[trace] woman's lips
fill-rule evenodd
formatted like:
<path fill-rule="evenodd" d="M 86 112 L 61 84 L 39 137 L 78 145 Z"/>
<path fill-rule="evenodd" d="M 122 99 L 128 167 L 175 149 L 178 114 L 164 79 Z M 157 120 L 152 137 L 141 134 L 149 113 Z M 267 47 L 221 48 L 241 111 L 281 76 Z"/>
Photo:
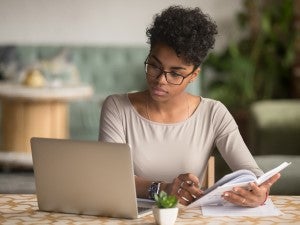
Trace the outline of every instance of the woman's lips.
<path fill-rule="evenodd" d="M 157 87 L 153 87 L 152 90 L 153 90 L 153 94 L 161 96 L 167 94 L 167 90 L 166 92 L 164 89 Z"/>

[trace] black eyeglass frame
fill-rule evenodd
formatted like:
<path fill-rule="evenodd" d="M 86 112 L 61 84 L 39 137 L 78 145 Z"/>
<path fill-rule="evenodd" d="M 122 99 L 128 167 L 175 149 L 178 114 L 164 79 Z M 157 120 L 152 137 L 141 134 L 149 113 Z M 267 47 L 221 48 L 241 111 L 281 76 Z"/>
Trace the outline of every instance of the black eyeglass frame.
<path fill-rule="evenodd" d="M 169 84 L 176 85 L 181 85 L 183 83 L 184 79 L 188 78 L 188 77 L 194 73 L 199 66 L 195 66 L 193 70 L 193 71 L 188 74 L 184 76 L 180 74 L 178 74 L 174 72 L 170 71 L 169 72 L 164 70 L 161 68 L 157 66 L 147 62 L 149 57 L 148 56 L 144 62 L 144 69 L 147 76 L 155 77 L 153 76 L 147 74 L 146 66 L 149 65 L 154 67 L 160 70 L 161 72 L 160 74 L 156 76 L 155 79 L 156 79 L 162 75 L 164 75 L 166 80 Z M 182 78 L 181 82 L 177 84 L 169 82 L 167 76 L 168 73 L 175 73 L 177 76 L 183 77 Z"/>

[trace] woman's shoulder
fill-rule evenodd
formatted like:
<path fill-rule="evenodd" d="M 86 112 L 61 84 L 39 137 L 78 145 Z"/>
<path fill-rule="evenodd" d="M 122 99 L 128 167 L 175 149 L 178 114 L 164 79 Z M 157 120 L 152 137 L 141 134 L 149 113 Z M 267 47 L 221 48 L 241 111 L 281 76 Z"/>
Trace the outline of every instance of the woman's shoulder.
<path fill-rule="evenodd" d="M 104 108 L 105 107 L 110 107 L 108 108 L 115 107 L 119 107 L 124 105 L 128 105 L 128 103 L 129 103 L 127 94 L 123 93 L 125 94 L 116 94 L 108 95 L 105 99 L 103 103 Z"/>
<path fill-rule="evenodd" d="M 230 112 L 225 105 L 221 102 L 220 101 L 208 98 L 203 98 L 203 102 L 202 102 L 204 107 L 202 108 L 206 108 L 207 112 L 210 116 L 211 119 L 213 123 L 217 124 L 224 123 L 228 123 L 232 122 L 233 128 L 237 127 L 236 126 L 236 124 L 232 121 L 234 121 L 233 117 Z"/>
<path fill-rule="evenodd" d="M 109 104 L 109 105 L 113 104 L 117 106 L 133 106 L 137 108 L 140 105 L 144 102 L 145 102 L 145 93 L 143 92 L 130 92 L 128 93 L 118 94 L 114 94 L 107 96 L 104 102 L 105 105 Z"/>
<path fill-rule="evenodd" d="M 203 97 L 201 97 L 201 103 L 204 109 L 205 108 L 207 110 L 215 110 L 228 111 L 228 110 L 225 105 L 221 102 L 217 100 L 209 98 Z"/>
<path fill-rule="evenodd" d="M 144 117 L 145 117 L 145 102 L 147 98 L 147 93 L 146 91 L 142 91 L 140 92 L 136 92 L 128 93 L 128 98 L 131 104 L 135 109 L 138 113 Z"/>
<path fill-rule="evenodd" d="M 127 96 L 126 95 L 125 93 L 123 94 L 112 94 L 107 96 L 105 100 L 106 101 L 123 100 L 122 99 Z"/>

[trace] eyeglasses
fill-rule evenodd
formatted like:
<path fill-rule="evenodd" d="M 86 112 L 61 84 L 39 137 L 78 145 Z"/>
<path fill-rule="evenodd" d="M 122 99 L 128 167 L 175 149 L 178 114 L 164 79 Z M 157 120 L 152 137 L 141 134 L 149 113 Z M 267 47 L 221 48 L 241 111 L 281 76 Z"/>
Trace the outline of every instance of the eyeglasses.
<path fill-rule="evenodd" d="M 181 85 L 184 79 L 185 79 L 189 76 L 195 71 L 197 67 L 190 73 L 184 76 L 173 71 L 168 72 L 153 64 L 147 62 L 147 58 L 144 64 L 145 64 L 145 71 L 146 75 L 152 78 L 154 78 L 156 79 L 162 75 L 164 75 L 167 82 L 174 85 Z"/>

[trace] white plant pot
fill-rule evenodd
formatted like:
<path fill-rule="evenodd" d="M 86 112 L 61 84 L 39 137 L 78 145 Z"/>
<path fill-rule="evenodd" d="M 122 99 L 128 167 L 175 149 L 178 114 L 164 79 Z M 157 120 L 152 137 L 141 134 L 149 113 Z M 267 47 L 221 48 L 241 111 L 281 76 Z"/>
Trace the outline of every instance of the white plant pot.
<path fill-rule="evenodd" d="M 153 213 L 156 223 L 156 224 L 163 225 L 172 225 L 175 223 L 178 213 L 178 208 L 163 208 L 153 207 Z"/>

